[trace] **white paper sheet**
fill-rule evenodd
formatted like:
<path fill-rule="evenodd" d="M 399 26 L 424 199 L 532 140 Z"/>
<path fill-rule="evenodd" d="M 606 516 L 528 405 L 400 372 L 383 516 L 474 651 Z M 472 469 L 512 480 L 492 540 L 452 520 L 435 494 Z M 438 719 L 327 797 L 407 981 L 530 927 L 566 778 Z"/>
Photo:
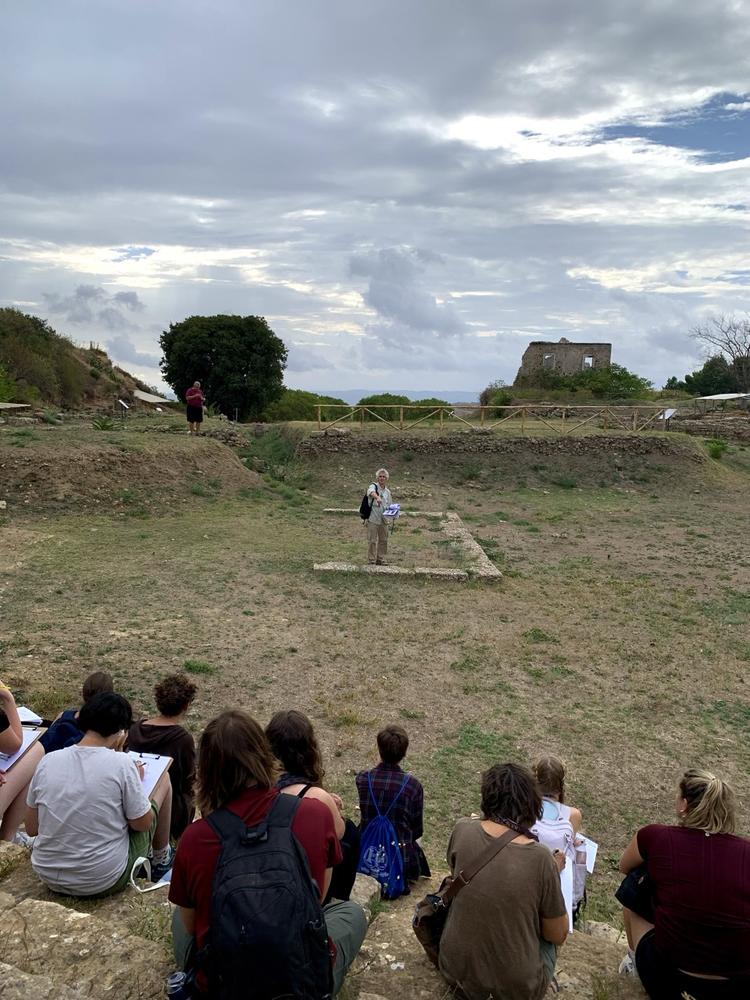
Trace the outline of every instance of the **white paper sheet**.
<path fill-rule="evenodd" d="M 135 761 L 139 761 L 143 766 L 143 777 L 142 775 L 143 787 L 146 795 L 150 796 L 156 784 L 161 776 L 169 767 L 174 759 L 166 755 L 158 755 L 130 750 L 129 754 Z"/>
<path fill-rule="evenodd" d="M 598 844 L 585 836 L 579 834 L 576 839 L 583 844 L 586 852 L 586 868 L 588 873 L 592 874 L 593 872 L 598 850 Z"/>
<path fill-rule="evenodd" d="M 12 754 L 6 754 L 0 753 L 0 772 L 7 772 L 42 735 L 46 730 L 42 728 L 34 727 L 23 727 L 22 744 L 19 750 Z"/>
<path fill-rule="evenodd" d="M 17 711 L 22 724 L 28 724 L 37 726 L 42 724 L 43 719 L 30 709 L 24 706 L 18 706 Z"/>
<path fill-rule="evenodd" d="M 561 887 L 569 922 L 569 930 L 572 934 L 573 928 L 573 865 L 570 858 L 566 858 L 566 862 L 565 867 L 560 874 Z"/>

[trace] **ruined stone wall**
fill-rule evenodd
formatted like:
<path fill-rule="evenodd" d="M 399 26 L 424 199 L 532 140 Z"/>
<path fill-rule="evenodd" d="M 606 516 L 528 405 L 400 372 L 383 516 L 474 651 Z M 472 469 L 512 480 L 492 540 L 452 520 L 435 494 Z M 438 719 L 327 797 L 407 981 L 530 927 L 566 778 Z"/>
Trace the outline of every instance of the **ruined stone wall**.
<path fill-rule="evenodd" d="M 597 369 L 609 366 L 611 362 L 611 343 L 572 343 L 563 338 L 558 342 L 532 342 L 525 351 L 514 383 L 517 387 L 538 385 L 542 371 L 547 371 L 560 375 L 572 375 L 590 368 Z"/>
<path fill-rule="evenodd" d="M 489 431 L 462 431 L 438 437 L 419 436 L 405 432 L 386 436 L 361 434 L 346 430 L 332 429 L 314 433 L 300 442 L 296 453 L 301 457 L 341 453 L 348 454 L 388 453 L 397 449 L 419 455 L 480 454 L 565 456 L 596 455 L 611 453 L 638 456 L 673 456 L 689 462 L 701 462 L 705 457 L 683 442 L 670 440 L 666 437 L 641 434 L 617 435 L 595 435 L 555 438 L 501 437 Z"/>

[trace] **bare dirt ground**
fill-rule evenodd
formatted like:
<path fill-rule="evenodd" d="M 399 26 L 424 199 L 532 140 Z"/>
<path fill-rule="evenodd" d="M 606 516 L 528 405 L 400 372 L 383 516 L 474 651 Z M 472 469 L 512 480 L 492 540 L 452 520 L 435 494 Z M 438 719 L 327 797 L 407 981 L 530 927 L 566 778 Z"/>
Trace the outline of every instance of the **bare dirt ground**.
<path fill-rule="evenodd" d="M 590 895 L 589 916 L 616 919 L 612 893 L 619 853 L 640 823 L 670 820 L 675 781 L 687 765 L 714 768 L 738 788 L 744 833 L 750 824 L 750 703 L 746 681 L 750 657 L 750 554 L 747 547 L 750 451 L 733 444 L 721 461 L 685 462 L 662 457 L 617 469 L 611 456 L 558 459 L 404 455 L 396 442 L 388 453 L 323 457 L 259 484 L 234 453 L 215 443 L 125 434 L 102 446 L 53 432 L 18 447 L 0 430 L 0 496 L 10 503 L 0 515 L 0 674 L 24 701 L 46 714 L 75 703 L 82 678 L 93 668 L 110 669 L 138 713 L 152 711 L 151 689 L 158 676 L 187 667 L 195 672 L 201 690 L 189 723 L 196 733 L 218 709 L 241 705 L 264 723 L 279 707 L 299 707 L 313 718 L 325 754 L 328 782 L 355 812 L 353 774 L 374 761 L 376 729 L 389 720 L 403 723 L 412 737 L 408 765 L 426 785 L 426 852 L 439 868 L 454 819 L 477 808 L 480 771 L 500 758 L 530 761 L 541 751 L 559 752 L 569 763 L 569 801 L 583 809 L 586 832 L 602 845 Z M 389 466 L 394 499 L 417 509 L 455 509 L 506 576 L 498 587 L 314 576 L 312 562 L 338 558 L 362 542 L 357 514 L 349 523 L 321 515 L 323 506 L 355 506 L 379 464 Z M 59 486 L 74 480 L 102 491 L 99 504 Z M 428 526 L 414 544 L 433 546 Z"/>

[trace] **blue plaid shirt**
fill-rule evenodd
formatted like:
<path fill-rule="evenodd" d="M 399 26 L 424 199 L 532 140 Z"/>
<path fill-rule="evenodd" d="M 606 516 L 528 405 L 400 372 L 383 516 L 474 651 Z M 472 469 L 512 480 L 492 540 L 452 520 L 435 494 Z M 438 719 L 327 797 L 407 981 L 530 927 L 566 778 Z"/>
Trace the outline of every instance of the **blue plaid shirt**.
<path fill-rule="evenodd" d="M 420 875 L 420 868 L 418 848 L 415 842 L 423 834 L 423 786 L 413 775 L 408 774 L 406 783 L 394 807 L 388 814 L 396 832 L 404 860 L 405 876 L 407 880 L 416 880 Z M 364 828 L 378 815 L 368 787 L 368 773 L 371 774 L 373 791 L 379 811 L 384 814 L 401 787 L 405 774 L 400 765 L 388 765 L 381 762 L 371 772 L 363 771 L 357 774 L 355 780 L 358 792 L 361 817 L 360 830 L 364 832 Z"/>

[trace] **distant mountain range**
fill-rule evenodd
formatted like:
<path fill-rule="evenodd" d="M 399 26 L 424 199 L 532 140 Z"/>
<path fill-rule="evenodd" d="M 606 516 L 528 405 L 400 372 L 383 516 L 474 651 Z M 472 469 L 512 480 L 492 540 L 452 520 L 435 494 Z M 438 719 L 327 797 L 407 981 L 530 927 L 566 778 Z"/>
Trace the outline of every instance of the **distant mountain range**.
<path fill-rule="evenodd" d="M 468 402 L 478 402 L 478 396 L 475 390 L 456 391 L 440 390 L 420 390 L 398 389 L 379 390 L 371 389 L 352 389 L 348 390 L 334 389 L 317 390 L 320 395 L 327 395 L 342 399 L 348 403 L 357 403 L 361 398 L 387 391 L 393 394 L 406 396 L 416 403 L 421 399 L 431 398 L 442 399 L 449 403 Z"/>

